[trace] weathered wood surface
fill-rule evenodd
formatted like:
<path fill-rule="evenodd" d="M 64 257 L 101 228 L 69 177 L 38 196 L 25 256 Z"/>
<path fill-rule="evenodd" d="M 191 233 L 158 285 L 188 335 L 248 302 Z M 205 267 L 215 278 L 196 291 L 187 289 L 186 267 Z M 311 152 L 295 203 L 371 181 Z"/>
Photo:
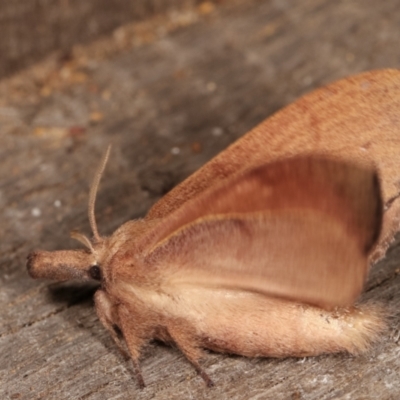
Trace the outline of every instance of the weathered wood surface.
<path fill-rule="evenodd" d="M 339 355 L 301 359 L 269 360 L 210 354 L 204 364 L 217 385 L 209 390 L 177 350 L 158 344 L 151 345 L 143 355 L 142 366 L 147 388 L 141 392 L 132 378 L 130 365 L 122 360 L 111 339 L 97 320 L 92 305 L 93 287 L 75 284 L 57 284 L 31 280 L 26 273 L 25 256 L 34 248 L 56 249 L 76 246 L 69 238 L 69 230 L 76 228 L 89 233 L 86 211 L 87 189 L 101 155 L 108 143 L 113 142 L 113 153 L 100 189 L 97 205 L 98 224 L 102 233 L 109 234 L 124 221 L 141 216 L 165 192 L 257 123 L 304 93 L 325 83 L 363 70 L 400 65 L 400 2 L 392 0 L 381 2 L 357 0 L 345 1 L 313 0 L 280 2 L 239 0 L 225 3 L 214 9 L 207 3 L 177 28 L 171 29 L 167 19 L 157 23 L 158 34 L 151 35 L 152 23 L 143 31 L 152 38 L 146 43 L 107 58 L 99 49 L 112 47 L 112 42 L 81 49 L 73 59 L 46 63 L 0 83 L 0 125 L 1 129 L 0 198 L 2 221 L 0 248 L 0 399 L 289 399 L 397 399 L 400 394 L 399 328 L 400 284 L 399 278 L 400 246 L 394 245 L 384 260 L 374 267 L 364 297 L 385 303 L 392 314 L 389 331 L 369 354 L 358 357 Z"/>
<path fill-rule="evenodd" d="M 122 24 L 135 20 L 141 20 L 162 12 L 172 12 L 195 4 L 200 0 L 135 0 L 131 1 L 111 0 L 15 0 L 2 0 L 0 4 L 0 25 L 1 29 L 0 42 L 0 52 L 1 56 L 0 69 L 0 77 L 9 74 L 38 60 L 52 51 L 56 51 L 65 56 L 74 44 L 86 42 L 102 35 L 107 34 Z"/>

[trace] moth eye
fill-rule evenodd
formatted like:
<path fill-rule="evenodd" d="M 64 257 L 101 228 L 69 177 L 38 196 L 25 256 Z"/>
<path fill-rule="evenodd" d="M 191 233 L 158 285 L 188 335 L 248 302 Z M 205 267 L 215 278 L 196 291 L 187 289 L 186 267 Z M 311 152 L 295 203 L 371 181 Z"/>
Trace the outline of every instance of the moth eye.
<path fill-rule="evenodd" d="M 100 267 L 98 265 L 94 265 L 90 267 L 88 273 L 89 275 L 92 279 L 100 281 L 102 277 L 102 275 Z"/>

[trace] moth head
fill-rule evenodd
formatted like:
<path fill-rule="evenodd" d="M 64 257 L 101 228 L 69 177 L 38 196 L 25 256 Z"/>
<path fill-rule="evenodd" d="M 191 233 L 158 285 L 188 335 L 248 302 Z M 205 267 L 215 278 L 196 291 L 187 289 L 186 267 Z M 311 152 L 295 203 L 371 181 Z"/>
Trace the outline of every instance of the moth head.
<path fill-rule="evenodd" d="M 27 264 L 28 271 L 32 278 L 38 278 L 50 279 L 58 281 L 75 280 L 88 280 L 92 279 L 102 281 L 103 275 L 101 265 L 96 259 L 93 254 L 85 250 L 67 250 L 63 251 L 35 251 L 29 254 Z"/>
<path fill-rule="evenodd" d="M 102 175 L 110 153 L 111 146 L 109 146 L 97 170 L 90 190 L 88 211 L 90 224 L 93 235 L 92 241 L 86 236 L 81 233 L 75 231 L 71 232 L 71 237 L 85 245 L 86 249 L 82 250 L 75 250 L 55 251 L 51 252 L 45 251 L 36 251 L 29 254 L 27 261 L 27 268 L 30 275 L 34 278 L 42 278 L 62 281 L 74 279 L 85 280 L 93 279 L 99 281 L 103 281 L 103 275 L 102 262 L 107 252 L 107 240 L 99 234 L 95 218 L 95 204 L 96 196 L 100 181 Z"/>

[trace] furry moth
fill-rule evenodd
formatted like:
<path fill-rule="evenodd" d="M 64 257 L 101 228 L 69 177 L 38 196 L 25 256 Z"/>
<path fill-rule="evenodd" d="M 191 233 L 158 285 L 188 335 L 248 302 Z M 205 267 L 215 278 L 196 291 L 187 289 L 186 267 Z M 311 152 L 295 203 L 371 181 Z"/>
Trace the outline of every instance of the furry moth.
<path fill-rule="evenodd" d="M 110 333 L 120 351 L 125 354 L 125 341 L 140 387 L 145 386 L 138 362 L 142 348 L 152 339 L 176 344 L 209 387 L 214 383 L 200 365 L 205 349 L 254 357 L 299 357 L 344 351 L 355 354 L 367 350 L 386 326 L 378 306 L 367 304 L 354 305 L 362 290 L 369 268 L 369 256 L 378 240 L 382 224 L 382 196 L 377 172 L 369 163 L 351 162 L 334 157 L 311 155 L 290 156 L 267 162 L 261 156 L 268 153 L 268 143 L 259 149 L 260 154 L 247 160 L 253 133 L 251 132 L 182 183 L 154 205 L 143 219 L 126 222 L 109 237 L 103 237 L 98 232 L 94 212 L 96 192 L 109 155 L 109 148 L 98 169 L 89 194 L 89 219 L 93 234 L 92 240 L 79 233 L 71 233 L 87 249 L 49 252 L 36 250 L 28 256 L 27 268 L 32 278 L 45 278 L 60 281 L 72 279 L 100 281 L 100 286 L 95 295 L 96 312 L 102 324 Z"/>
<path fill-rule="evenodd" d="M 376 309 L 370 306 L 350 307 L 361 292 L 368 268 L 368 253 L 378 237 L 381 223 L 381 202 L 378 179 L 374 171 L 349 164 L 311 156 L 291 159 L 254 167 L 227 179 L 189 200 L 176 210 L 154 219 L 152 215 L 163 203 L 157 203 L 145 219 L 125 223 L 110 237 L 100 237 L 94 218 L 94 201 L 101 171 L 97 175 L 90 194 L 89 215 L 94 237 L 92 241 L 80 234 L 73 232 L 73 237 L 85 244 L 88 250 L 46 252 L 41 250 L 28 256 L 28 270 L 32 277 L 58 280 L 77 279 L 95 279 L 102 283 L 95 295 L 96 310 L 102 324 L 108 329 L 120 350 L 125 352 L 116 328 L 123 333 L 140 385 L 144 383 L 139 367 L 140 349 L 151 339 L 174 342 L 210 386 L 213 382 L 199 364 L 203 348 L 253 357 L 258 356 L 279 357 L 312 355 L 342 351 L 353 353 L 366 350 L 384 326 Z"/>

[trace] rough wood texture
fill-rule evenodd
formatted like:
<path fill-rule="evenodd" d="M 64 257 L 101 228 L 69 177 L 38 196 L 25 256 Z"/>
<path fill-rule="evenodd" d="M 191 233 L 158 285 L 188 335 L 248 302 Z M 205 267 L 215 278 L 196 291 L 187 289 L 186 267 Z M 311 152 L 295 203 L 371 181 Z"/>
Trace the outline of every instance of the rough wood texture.
<path fill-rule="evenodd" d="M 86 210 L 88 186 L 101 155 L 109 142 L 114 144 L 112 156 L 102 183 L 97 203 L 98 224 L 102 233 L 110 233 L 124 221 L 140 216 L 163 194 L 238 137 L 275 111 L 303 94 L 325 83 L 365 70 L 386 67 L 399 67 L 400 1 L 342 1 L 314 0 L 277 2 L 235 0 L 213 8 L 208 2 L 178 25 L 167 19 L 154 21 L 134 33 L 141 44 L 107 57 L 117 38 L 76 51 L 71 59 L 60 62 L 49 61 L 0 83 L 0 121 L 2 140 L 0 163 L 0 204 L 3 211 L 0 247 L 0 399 L 268 399 L 397 399 L 400 393 L 398 332 L 400 325 L 399 245 L 392 246 L 384 260 L 374 267 L 364 297 L 385 303 L 391 315 L 389 331 L 369 354 L 358 357 L 342 355 L 280 360 L 256 359 L 210 354 L 204 364 L 217 385 L 209 390 L 177 350 L 158 344 L 151 345 L 143 357 L 142 366 L 148 387 L 140 392 L 131 376 L 131 366 L 122 360 L 108 335 L 97 320 L 92 305 L 93 287 L 73 284 L 56 284 L 31 280 L 25 271 L 25 256 L 33 248 L 58 249 L 76 246 L 69 238 L 69 231 L 76 228 L 89 232 Z M 131 30 L 121 31 L 128 38 Z"/>
<path fill-rule="evenodd" d="M 141 20 L 161 12 L 176 10 L 195 4 L 197 0 L 133 0 L 128 1 L 114 0 L 29 0 L 2 0 L 0 7 L 0 24 L 1 28 L 0 45 L 1 62 L 0 67 L 0 76 L 11 73 L 38 60 L 50 52 L 57 50 L 63 55 L 67 54 L 72 45 L 79 42 L 85 42 L 101 35 L 109 33 L 121 24 L 134 20 Z"/>

